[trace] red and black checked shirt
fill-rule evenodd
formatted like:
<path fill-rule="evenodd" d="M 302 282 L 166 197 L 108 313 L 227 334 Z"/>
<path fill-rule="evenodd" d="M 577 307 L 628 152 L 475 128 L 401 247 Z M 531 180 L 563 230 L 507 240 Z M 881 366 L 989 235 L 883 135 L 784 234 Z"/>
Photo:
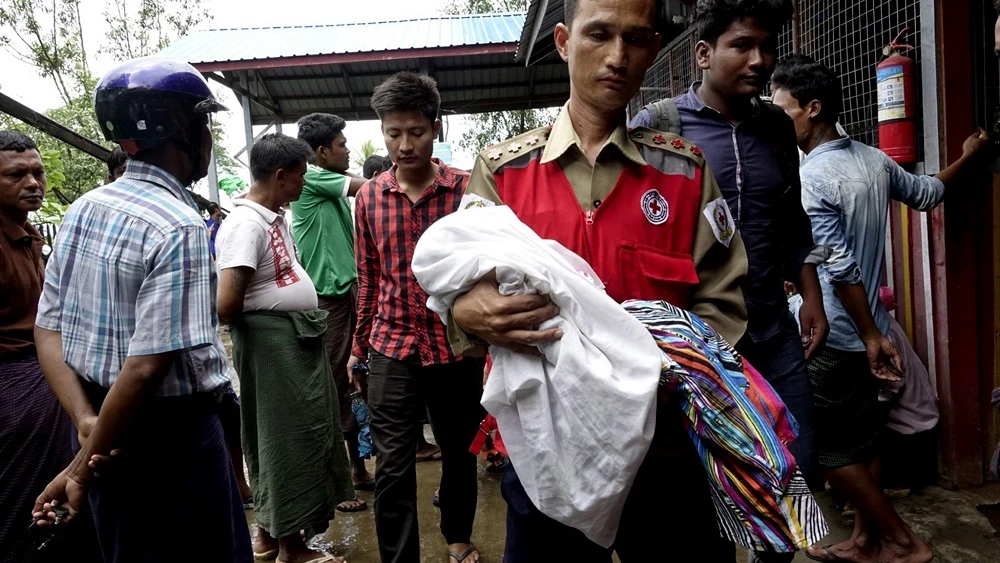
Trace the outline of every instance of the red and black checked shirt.
<path fill-rule="evenodd" d="M 400 189 L 395 176 L 395 168 L 376 177 L 359 192 L 356 200 L 355 249 L 359 285 L 358 318 L 353 350 L 354 355 L 364 359 L 370 349 L 392 358 L 403 360 L 417 353 L 422 365 L 449 363 L 457 360 L 449 345 L 446 328 L 437 314 L 426 308 L 427 296 L 415 279 L 410 266 L 417 241 L 426 229 L 437 220 L 457 210 L 468 183 L 468 173 L 450 168 L 434 158 L 439 170 L 437 177 L 416 202 L 412 202 Z"/>

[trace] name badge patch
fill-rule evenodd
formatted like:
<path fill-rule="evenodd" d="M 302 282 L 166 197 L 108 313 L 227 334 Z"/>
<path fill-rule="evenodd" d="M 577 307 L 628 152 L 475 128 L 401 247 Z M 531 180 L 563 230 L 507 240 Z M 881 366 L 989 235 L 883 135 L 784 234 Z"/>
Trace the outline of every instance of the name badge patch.
<path fill-rule="evenodd" d="M 717 240 L 722 244 L 728 248 L 736 232 L 734 222 L 732 218 L 728 204 L 724 198 L 719 198 L 706 205 L 703 212 L 709 223 Z"/>

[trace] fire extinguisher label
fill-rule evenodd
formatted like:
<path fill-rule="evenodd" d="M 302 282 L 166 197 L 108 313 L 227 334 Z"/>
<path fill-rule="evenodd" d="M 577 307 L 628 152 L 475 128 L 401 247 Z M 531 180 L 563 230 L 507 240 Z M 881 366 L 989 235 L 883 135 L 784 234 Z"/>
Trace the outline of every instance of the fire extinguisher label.
<path fill-rule="evenodd" d="M 903 70 L 902 64 L 878 69 L 877 73 L 878 107 L 878 121 L 888 121 L 906 118 Z"/>

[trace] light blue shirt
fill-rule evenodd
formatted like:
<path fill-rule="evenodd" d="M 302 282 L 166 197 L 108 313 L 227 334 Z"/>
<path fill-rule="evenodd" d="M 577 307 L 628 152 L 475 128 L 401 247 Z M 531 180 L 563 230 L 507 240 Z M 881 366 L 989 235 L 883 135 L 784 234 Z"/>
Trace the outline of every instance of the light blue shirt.
<path fill-rule="evenodd" d="M 207 229 L 194 201 L 177 179 L 162 169 L 131 159 L 123 176 L 115 182 L 85 194 L 70 207 L 59 230 L 48 262 L 36 322 L 37 326 L 62 333 L 64 360 L 80 377 L 110 389 L 127 357 L 177 352 L 176 358 L 157 395 L 178 396 L 210 391 L 230 382 L 227 358 L 219 333 L 216 306 L 217 276 L 209 250 Z"/>
<path fill-rule="evenodd" d="M 883 334 L 889 333 L 889 316 L 879 299 L 890 198 L 921 211 L 931 210 L 944 199 L 944 183 L 933 177 L 910 174 L 879 150 L 844 137 L 816 147 L 802 162 L 800 172 L 802 184 L 802 204 L 810 219 L 815 243 L 832 249 L 831 257 L 818 269 L 830 330 L 827 345 L 835 349 L 847 351 L 865 351 L 857 328 L 835 292 L 835 286 L 845 284 L 862 284 L 866 291 L 876 325 Z"/>

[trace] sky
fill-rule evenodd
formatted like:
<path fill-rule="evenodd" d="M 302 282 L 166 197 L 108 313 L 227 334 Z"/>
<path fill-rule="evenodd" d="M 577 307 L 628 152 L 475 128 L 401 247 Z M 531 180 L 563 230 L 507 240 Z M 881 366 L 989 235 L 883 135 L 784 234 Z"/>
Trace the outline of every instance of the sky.
<path fill-rule="evenodd" d="M 325 3 L 305 0 L 281 0 L 279 10 L 273 4 L 255 0 L 202 0 L 203 5 L 211 12 L 213 20 L 195 28 L 202 29 L 308 24 L 313 25 L 411 18 L 440 13 L 447 0 L 333 0 Z M 61 102 L 51 79 L 40 77 L 34 67 L 19 61 L 7 51 L 0 47 L 0 91 L 37 111 L 45 111 L 59 106 Z M 99 76 L 114 66 L 114 60 L 98 51 L 105 41 L 107 26 L 103 15 L 109 0 L 81 0 L 80 10 L 91 72 Z M 230 111 L 216 116 L 225 126 L 228 154 L 234 154 L 245 145 L 245 135 L 240 104 L 231 91 L 213 82 L 209 84 Z M 366 140 L 371 140 L 385 152 L 378 121 L 349 121 L 344 133 L 353 152 Z M 465 131 L 465 121 L 459 116 L 451 118 L 445 128 L 453 149 L 454 166 L 469 169 L 475 156 L 459 148 L 457 142 Z M 297 132 L 294 124 L 284 124 L 283 133 L 293 135 Z M 246 180 L 250 179 L 245 168 L 240 174 Z M 255 127 L 254 134 L 258 134 L 264 127 Z"/>

